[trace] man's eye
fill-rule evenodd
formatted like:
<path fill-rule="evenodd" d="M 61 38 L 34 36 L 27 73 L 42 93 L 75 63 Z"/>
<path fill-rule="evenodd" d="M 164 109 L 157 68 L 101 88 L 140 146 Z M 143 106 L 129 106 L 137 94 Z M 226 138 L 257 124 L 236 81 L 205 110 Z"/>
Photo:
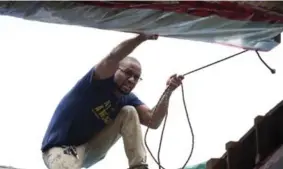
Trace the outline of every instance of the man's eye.
<path fill-rule="evenodd" d="M 135 81 L 136 80 L 139 80 L 140 78 L 140 76 L 134 76 Z"/>
<path fill-rule="evenodd" d="M 133 73 L 130 71 L 126 71 L 124 72 L 128 75 L 132 75 Z"/>

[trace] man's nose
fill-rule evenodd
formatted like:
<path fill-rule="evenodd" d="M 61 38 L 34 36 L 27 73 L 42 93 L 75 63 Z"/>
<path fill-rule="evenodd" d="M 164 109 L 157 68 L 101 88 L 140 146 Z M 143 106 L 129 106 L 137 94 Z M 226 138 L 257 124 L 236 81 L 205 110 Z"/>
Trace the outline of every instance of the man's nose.
<path fill-rule="evenodd" d="M 135 83 L 135 79 L 134 76 L 130 76 L 128 79 L 129 82 L 134 83 Z"/>

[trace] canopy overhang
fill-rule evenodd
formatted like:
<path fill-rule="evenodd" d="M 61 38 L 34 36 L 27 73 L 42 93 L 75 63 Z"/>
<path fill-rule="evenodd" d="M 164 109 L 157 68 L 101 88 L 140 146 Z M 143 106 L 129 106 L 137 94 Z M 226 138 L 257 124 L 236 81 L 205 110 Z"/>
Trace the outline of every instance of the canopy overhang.
<path fill-rule="evenodd" d="M 280 34 L 283 30 L 283 9 L 279 9 L 282 2 L 254 2 L 246 1 L 242 2 L 232 1 L 137 1 L 135 2 L 127 1 L 52 1 L 54 2 L 42 1 L 26 2 L 20 1 L 2 1 L 0 4 L 0 14 L 10 16 L 31 20 L 68 25 L 75 25 L 115 31 L 158 34 L 165 37 L 192 40 L 212 43 L 216 43 L 248 49 L 263 51 L 268 51 L 277 46 L 280 42 Z"/>

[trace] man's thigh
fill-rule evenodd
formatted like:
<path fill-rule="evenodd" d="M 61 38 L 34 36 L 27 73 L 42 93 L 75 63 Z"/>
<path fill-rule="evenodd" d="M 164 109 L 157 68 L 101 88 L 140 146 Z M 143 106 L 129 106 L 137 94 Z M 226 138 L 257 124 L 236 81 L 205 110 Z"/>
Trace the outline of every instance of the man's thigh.
<path fill-rule="evenodd" d="M 93 165 L 103 159 L 111 148 L 121 137 L 121 136 L 119 133 L 119 128 L 113 124 L 106 127 L 106 128 L 96 135 L 86 144 L 85 157 L 84 163 L 83 166 L 87 168 Z"/>
<path fill-rule="evenodd" d="M 52 148 L 48 151 L 44 153 L 43 154 L 43 158 L 44 162 L 48 169 L 81 169 L 84 158 L 84 148 L 83 146 L 79 146 L 75 148 L 75 150 L 78 156 L 77 157 L 72 154 L 69 152 L 68 152 L 66 148 L 56 147 Z"/>

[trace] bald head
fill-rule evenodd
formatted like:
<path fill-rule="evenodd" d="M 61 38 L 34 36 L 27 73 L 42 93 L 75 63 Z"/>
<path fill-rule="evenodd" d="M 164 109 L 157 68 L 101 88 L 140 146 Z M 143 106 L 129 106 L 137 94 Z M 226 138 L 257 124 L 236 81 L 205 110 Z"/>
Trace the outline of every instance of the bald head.
<path fill-rule="evenodd" d="M 140 63 L 136 58 L 132 57 L 129 56 L 120 61 L 119 65 L 122 66 L 124 66 L 130 63 L 136 64 L 140 66 L 142 65 Z"/>

